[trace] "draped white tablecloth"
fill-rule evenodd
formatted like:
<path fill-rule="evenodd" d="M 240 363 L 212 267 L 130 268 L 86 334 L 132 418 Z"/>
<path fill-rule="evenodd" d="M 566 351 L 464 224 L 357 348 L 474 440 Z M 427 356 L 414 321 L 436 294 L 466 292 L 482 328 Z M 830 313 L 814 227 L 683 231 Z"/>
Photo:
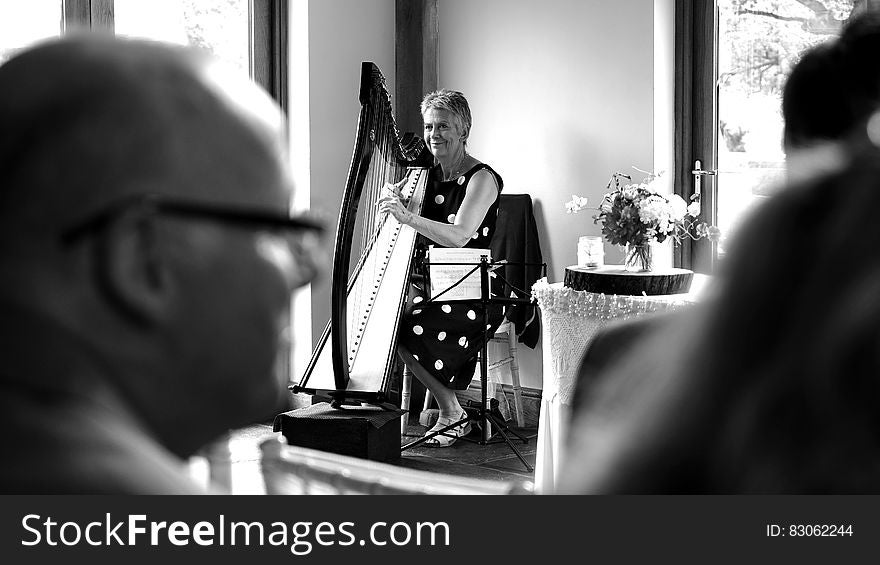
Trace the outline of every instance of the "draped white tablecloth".
<path fill-rule="evenodd" d="M 566 287 L 561 283 L 548 283 L 543 279 L 533 284 L 532 293 L 538 303 L 542 314 L 543 381 L 536 453 L 535 485 L 538 492 L 548 494 L 554 491 L 570 415 L 570 408 L 580 362 L 587 345 L 601 328 L 611 320 L 630 318 L 652 313 L 677 309 L 693 303 L 696 299 L 696 293 L 653 296 L 620 296 L 579 291 Z"/>

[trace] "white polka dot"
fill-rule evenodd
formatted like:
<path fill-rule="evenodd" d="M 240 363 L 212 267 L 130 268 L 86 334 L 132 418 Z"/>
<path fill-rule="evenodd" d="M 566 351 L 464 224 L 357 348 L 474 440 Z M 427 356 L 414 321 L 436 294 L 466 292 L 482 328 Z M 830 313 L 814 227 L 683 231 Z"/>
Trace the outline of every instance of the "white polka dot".
<path fill-rule="evenodd" d="M 459 185 L 463 185 L 465 182 L 465 178 L 464 176 L 460 176 L 457 182 Z"/>
<path fill-rule="evenodd" d="M 445 197 L 442 195 L 437 195 L 434 200 L 436 204 L 443 204 L 445 200 Z"/>
<path fill-rule="evenodd" d="M 423 311 L 420 309 L 416 309 L 418 310 L 413 310 L 412 314 L 415 315 L 417 315 L 421 313 Z"/>
<path fill-rule="evenodd" d="M 436 360 L 434 364 L 435 369 L 438 370 L 442 370 L 442 369 L 444 365 L 442 361 L 443 360 Z"/>
<path fill-rule="evenodd" d="M 417 296 L 413 298 L 413 304 L 417 304 L 422 302 L 423 301 L 423 297 L 419 296 Z"/>
<path fill-rule="evenodd" d="M 420 360 L 419 356 L 415 354 L 414 353 L 413 358 L 418 361 L 419 360 Z"/>
<path fill-rule="evenodd" d="M 445 313 L 450 314 L 452 309 L 450 305 L 446 304 L 445 304 L 441 306 L 441 310 Z"/>
<path fill-rule="evenodd" d="M 470 309 L 467 313 L 467 317 L 471 320 L 475 320 L 476 319 L 476 315 L 475 311 L 471 310 Z"/>
<path fill-rule="evenodd" d="M 466 337 L 462 336 L 458 341 L 458 344 L 462 347 L 466 347 L 467 343 L 467 341 Z"/>
<path fill-rule="evenodd" d="M 456 217 L 456 215 L 454 214 L 450 214 L 447 218 L 448 223 L 453 224 L 454 224 Z"/>
<path fill-rule="evenodd" d="M 477 239 L 479 234 L 478 233 L 474 233 L 471 238 L 473 239 Z"/>
<path fill-rule="evenodd" d="M 424 331 L 422 326 L 418 325 L 417 325 L 413 327 L 413 331 L 415 335 L 422 335 L 423 331 Z"/>
<path fill-rule="evenodd" d="M 444 341 L 447 335 L 446 332 L 441 331 L 441 332 L 438 333 L 437 338 L 440 341 Z"/>
<path fill-rule="evenodd" d="M 488 236 L 489 230 L 489 228 L 484 226 L 482 232 L 484 237 L 487 236 Z"/>
<path fill-rule="evenodd" d="M 487 324 L 486 329 L 486 330 L 490 330 L 492 326 L 490 325 L 492 324 Z"/>

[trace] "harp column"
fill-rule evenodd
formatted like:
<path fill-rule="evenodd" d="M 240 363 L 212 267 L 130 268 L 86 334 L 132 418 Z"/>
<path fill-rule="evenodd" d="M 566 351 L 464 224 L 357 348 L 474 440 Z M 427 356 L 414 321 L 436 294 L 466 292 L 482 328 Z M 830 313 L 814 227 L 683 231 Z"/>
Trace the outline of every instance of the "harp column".
<path fill-rule="evenodd" d="M 395 73 L 394 107 L 397 126 L 401 132 L 422 132 L 422 118 L 419 112 L 419 105 L 424 95 L 439 88 L 439 39 L 438 0 L 396 0 L 395 12 L 396 18 Z"/>

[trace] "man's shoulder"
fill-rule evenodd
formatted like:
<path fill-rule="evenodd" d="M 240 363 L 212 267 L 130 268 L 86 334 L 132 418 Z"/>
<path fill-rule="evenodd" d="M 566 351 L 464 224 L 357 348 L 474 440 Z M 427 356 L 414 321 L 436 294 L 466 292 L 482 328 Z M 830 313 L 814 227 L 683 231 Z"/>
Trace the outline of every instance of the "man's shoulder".
<path fill-rule="evenodd" d="M 185 463 L 167 451 L 146 434 L 86 408 L 65 403 L 54 410 L 40 410 L 38 405 L 16 407 L 0 401 L 0 424 L 16 438 L 6 449 L 4 466 L 0 466 L 0 492 L 38 494 L 201 494 L 205 492 L 188 474 Z"/>
<path fill-rule="evenodd" d="M 578 371 L 573 400 L 573 408 L 577 409 L 585 403 L 588 391 L 600 380 L 621 360 L 638 352 L 644 343 L 653 337 L 659 336 L 661 332 L 670 332 L 683 325 L 689 323 L 690 314 L 682 310 L 674 310 L 650 315 L 615 321 L 600 329 L 585 349 Z"/>
<path fill-rule="evenodd" d="M 586 349 L 584 360 L 595 363 L 603 363 L 617 358 L 621 353 L 632 350 L 640 340 L 662 329 L 673 328 L 684 320 L 686 314 L 681 311 L 670 311 L 661 313 L 622 320 L 611 323 L 601 329 Z"/>

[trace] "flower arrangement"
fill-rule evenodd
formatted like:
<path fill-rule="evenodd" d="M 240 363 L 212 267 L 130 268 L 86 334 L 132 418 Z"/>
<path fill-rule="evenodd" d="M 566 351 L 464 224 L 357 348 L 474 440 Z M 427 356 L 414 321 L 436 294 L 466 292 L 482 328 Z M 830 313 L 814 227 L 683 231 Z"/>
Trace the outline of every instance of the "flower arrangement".
<path fill-rule="evenodd" d="M 659 193 L 663 186 L 662 175 L 648 173 L 643 182 L 623 184 L 621 178 L 631 182 L 631 176 L 617 172 L 613 174 L 606 187 L 607 191 L 597 209 L 598 213 L 593 216 L 594 223 L 601 223 L 603 236 L 611 243 L 628 247 L 625 262 L 627 268 L 637 267 L 641 270 L 650 270 L 652 257 L 649 244 L 653 241 L 660 243 L 671 237 L 677 245 L 685 238 L 696 240 L 705 237 L 717 242 L 720 233 L 717 228 L 699 220 L 700 208 L 700 198 L 698 194 L 692 195 L 688 204 L 679 194 L 669 196 Z M 586 208 L 588 199 L 573 194 L 572 200 L 566 204 L 567 213 L 576 213 Z"/>

